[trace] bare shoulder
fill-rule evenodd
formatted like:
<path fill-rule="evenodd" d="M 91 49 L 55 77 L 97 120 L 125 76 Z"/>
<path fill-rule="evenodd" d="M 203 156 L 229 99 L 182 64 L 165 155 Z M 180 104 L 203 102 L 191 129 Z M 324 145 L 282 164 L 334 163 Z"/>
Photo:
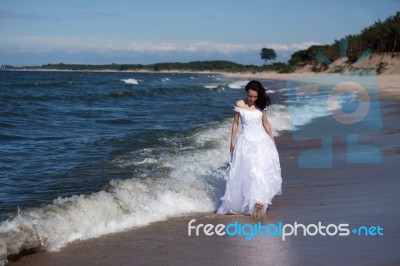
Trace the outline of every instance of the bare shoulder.
<path fill-rule="evenodd" d="M 245 105 L 244 100 L 238 100 L 237 102 L 236 100 L 235 106 L 241 108 L 245 107 Z"/>

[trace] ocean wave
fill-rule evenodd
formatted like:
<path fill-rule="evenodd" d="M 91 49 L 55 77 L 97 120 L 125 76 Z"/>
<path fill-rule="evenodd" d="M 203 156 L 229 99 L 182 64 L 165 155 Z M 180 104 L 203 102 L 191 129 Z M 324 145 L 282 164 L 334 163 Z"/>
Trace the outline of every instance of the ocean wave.
<path fill-rule="evenodd" d="M 18 82 L 6 84 L 3 84 L 8 87 L 12 87 L 15 89 L 27 89 L 31 88 L 35 89 L 40 88 L 52 88 L 56 87 L 60 88 L 64 88 L 68 87 L 68 86 L 73 83 L 66 81 L 52 81 L 44 82 L 30 81 L 32 82 L 26 81 L 28 82 Z"/>
<path fill-rule="evenodd" d="M 287 131 L 291 130 L 291 125 L 290 114 L 288 109 L 287 106 L 282 105 L 278 104 L 273 104 L 268 107 L 267 112 L 268 120 L 271 126 L 273 133 L 274 136 L 278 136 L 282 131 Z"/>
<path fill-rule="evenodd" d="M 278 104 L 274 104 L 270 105 L 267 109 L 267 113 L 268 119 L 272 129 L 274 135 L 278 136 L 284 131 L 289 131 L 298 130 L 300 127 L 309 123 L 314 119 L 320 117 L 329 115 L 326 111 L 326 103 L 323 102 L 319 103 L 318 102 L 311 105 L 292 106 L 289 108 L 284 105 Z"/>
<path fill-rule="evenodd" d="M 240 81 L 235 81 L 228 84 L 228 87 L 232 89 L 241 89 L 245 88 L 245 87 L 249 81 L 247 80 L 238 80 Z"/>
<path fill-rule="evenodd" d="M 5 264 L 7 255 L 18 254 L 24 250 L 55 251 L 72 241 L 97 237 L 106 234 L 146 225 L 153 222 L 193 212 L 210 212 L 215 211 L 224 188 L 225 169 L 229 158 L 229 120 L 193 133 L 191 139 L 197 148 L 158 160 L 158 172 L 143 179 L 133 178 L 122 180 L 112 180 L 105 189 L 95 193 L 55 199 L 53 203 L 41 208 L 35 208 L 20 211 L 16 216 L 0 223 L 0 260 Z"/>
<path fill-rule="evenodd" d="M 14 127 L 14 125 L 9 123 L 4 122 L 0 122 L 0 127 L 3 128 L 10 128 Z"/>
<path fill-rule="evenodd" d="M 132 162 L 133 165 L 153 165 L 157 163 L 158 161 L 157 159 L 153 158 L 146 158 L 140 161 Z"/>
<path fill-rule="evenodd" d="M 118 125 L 126 125 L 135 123 L 135 122 L 129 119 L 117 118 L 119 119 L 111 119 L 99 120 L 95 120 L 95 122 L 101 124 Z"/>
<path fill-rule="evenodd" d="M 195 93 L 202 93 L 204 94 L 210 91 L 217 92 L 221 92 L 225 91 L 224 85 L 217 85 L 217 87 L 207 87 L 202 85 L 200 86 L 196 86 L 174 87 L 149 87 L 135 86 L 135 88 L 129 88 L 121 89 L 119 88 L 106 94 L 102 95 L 96 96 L 98 100 L 101 100 L 111 98 L 118 99 L 129 98 L 141 100 L 146 99 L 149 97 L 160 97 L 158 96 L 166 97 L 170 97 L 174 95 L 183 95 L 181 94 L 189 95 Z"/>
<path fill-rule="evenodd" d="M 12 141 L 21 140 L 26 140 L 31 138 L 28 137 L 15 135 L 9 134 L 0 133 L 0 140 Z"/>
<path fill-rule="evenodd" d="M 220 85 L 205 85 L 204 88 L 211 89 L 219 88 L 217 87 Z"/>
<path fill-rule="evenodd" d="M 214 85 L 204 85 L 203 87 L 212 91 L 215 91 L 220 92 L 225 90 L 225 89 L 224 85 L 218 84 Z"/>
<path fill-rule="evenodd" d="M 139 80 L 133 79 L 134 78 L 130 78 L 126 79 L 121 79 L 121 81 L 127 84 L 139 85 L 137 84 L 139 84 Z"/>

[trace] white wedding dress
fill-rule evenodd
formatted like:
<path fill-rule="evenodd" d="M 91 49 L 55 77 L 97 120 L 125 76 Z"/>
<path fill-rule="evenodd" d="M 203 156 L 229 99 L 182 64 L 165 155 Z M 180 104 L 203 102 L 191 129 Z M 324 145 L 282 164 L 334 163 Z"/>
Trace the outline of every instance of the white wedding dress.
<path fill-rule="evenodd" d="M 257 202 L 263 203 L 264 207 L 261 213 L 264 215 L 268 206 L 275 195 L 282 195 L 281 188 L 282 182 L 280 165 L 278 152 L 274 143 L 263 127 L 262 120 L 263 111 L 256 109 L 252 110 L 248 109 L 239 108 L 235 106 L 234 111 L 240 113 L 240 132 L 235 141 L 235 146 L 227 172 L 228 174 L 225 193 L 221 199 L 222 203 L 216 214 L 226 214 L 228 213 L 252 215 Z"/>

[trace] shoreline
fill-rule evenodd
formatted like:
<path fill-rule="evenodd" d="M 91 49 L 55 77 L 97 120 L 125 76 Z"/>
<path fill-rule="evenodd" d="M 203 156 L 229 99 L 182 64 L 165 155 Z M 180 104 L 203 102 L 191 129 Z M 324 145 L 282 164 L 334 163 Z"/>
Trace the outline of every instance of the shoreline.
<path fill-rule="evenodd" d="M 400 74 L 382 74 L 377 76 L 377 83 L 379 95 L 380 100 L 387 101 L 400 101 Z M 324 75 L 326 73 L 321 73 L 307 72 L 299 73 L 281 74 L 273 72 L 251 73 L 236 73 L 222 72 L 218 72 L 221 76 L 233 78 L 242 78 L 266 80 L 272 80 L 285 81 L 296 78 L 311 77 L 315 77 L 320 75 Z"/>

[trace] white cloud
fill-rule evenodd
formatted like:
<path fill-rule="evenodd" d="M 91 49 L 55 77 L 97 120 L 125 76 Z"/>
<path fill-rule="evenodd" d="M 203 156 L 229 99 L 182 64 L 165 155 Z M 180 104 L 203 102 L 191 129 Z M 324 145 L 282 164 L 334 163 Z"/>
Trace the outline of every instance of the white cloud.
<path fill-rule="evenodd" d="M 185 43 L 181 44 L 173 43 L 131 43 L 129 48 L 135 51 L 144 52 L 168 52 L 172 51 L 179 52 L 214 52 L 229 55 L 227 54 L 231 54 L 249 51 L 257 51 L 264 47 L 272 48 L 278 52 L 281 51 L 293 51 L 302 49 L 306 49 L 312 45 L 316 45 L 320 43 L 312 42 L 308 42 L 292 44 L 278 44 L 274 43 L 268 44 L 269 43 L 260 44 L 240 44 L 224 43 L 202 42 L 196 42 L 194 43 Z"/>
<path fill-rule="evenodd" d="M 306 49 L 313 45 L 320 45 L 320 43 L 312 42 L 304 42 L 302 43 L 298 43 L 292 44 L 286 45 L 288 44 L 276 44 L 274 43 L 268 46 L 267 44 L 267 47 L 271 48 L 277 51 L 293 51 Z"/>
<path fill-rule="evenodd" d="M 253 51 L 259 51 L 264 47 L 272 48 L 277 52 L 290 51 L 294 51 L 302 49 L 306 49 L 312 45 L 320 44 L 315 42 L 307 42 L 290 44 L 268 43 L 246 44 L 224 43 L 200 41 L 200 42 L 181 43 L 165 42 L 133 42 L 118 40 L 91 40 L 75 38 L 61 37 L 25 36 L 2 38 L 0 41 L 0 49 L 5 49 L 17 52 L 46 52 L 60 50 L 71 53 L 92 52 L 106 53 L 113 52 L 128 52 L 151 53 L 179 52 L 192 53 L 204 52 L 207 53 L 217 53 L 225 55 Z"/>

